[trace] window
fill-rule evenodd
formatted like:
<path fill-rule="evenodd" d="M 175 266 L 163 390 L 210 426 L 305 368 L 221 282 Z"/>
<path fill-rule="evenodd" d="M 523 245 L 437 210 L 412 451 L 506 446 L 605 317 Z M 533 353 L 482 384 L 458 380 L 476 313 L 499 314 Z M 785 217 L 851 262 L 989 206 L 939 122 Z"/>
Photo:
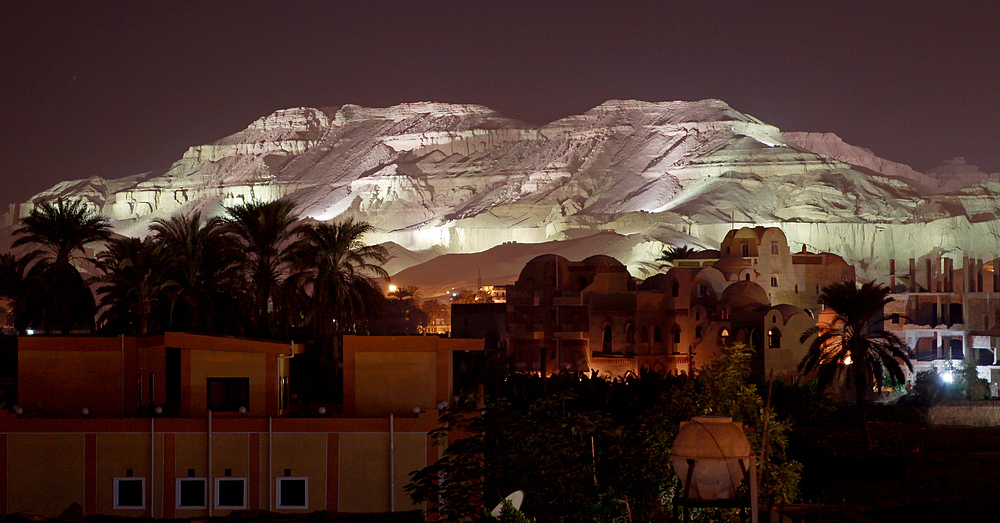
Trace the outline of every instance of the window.
<path fill-rule="evenodd" d="M 308 509 L 308 478 L 304 477 L 282 477 L 276 479 L 276 492 L 277 508 L 286 509 Z"/>
<path fill-rule="evenodd" d="M 729 310 L 726 308 L 722 308 L 720 311 L 720 318 L 724 320 L 728 320 L 729 318 Z"/>
<path fill-rule="evenodd" d="M 635 330 L 634 325 L 630 323 L 626 326 L 625 331 L 625 335 L 626 343 L 631 343 L 629 344 L 635 343 Z"/>
<path fill-rule="evenodd" d="M 696 321 L 700 321 L 701 320 L 700 315 L 700 309 L 695 311 L 695 319 Z"/>
<path fill-rule="evenodd" d="M 702 327 L 698 326 L 700 327 L 696 327 L 695 332 L 695 336 L 697 339 L 701 339 L 702 337 Z"/>
<path fill-rule="evenodd" d="M 747 281 L 750 281 L 750 272 L 746 273 L 744 278 L 746 282 Z"/>
<path fill-rule="evenodd" d="M 679 285 L 676 281 L 671 284 L 671 296 L 674 297 L 678 297 L 679 295 Z"/>
<path fill-rule="evenodd" d="M 798 284 L 795 284 L 794 288 L 794 292 L 797 294 L 799 291 Z"/>
<path fill-rule="evenodd" d="M 246 478 L 225 477 L 215 478 L 216 496 L 215 507 L 225 509 L 246 509 Z"/>
<path fill-rule="evenodd" d="M 249 378 L 207 378 L 208 408 L 215 412 L 236 412 L 243 406 L 248 410 L 250 409 L 249 400 Z"/>
<path fill-rule="evenodd" d="M 114 509 L 145 509 L 145 478 L 123 477 L 125 478 L 114 478 Z"/>
<path fill-rule="evenodd" d="M 749 248 L 748 244 L 744 243 L 742 245 L 741 243 L 741 248 L 742 256 L 744 257 L 748 257 L 749 255 Z"/>
<path fill-rule="evenodd" d="M 654 327 L 653 337 L 653 341 L 658 343 L 663 341 L 662 340 L 661 330 L 659 326 Z"/>
<path fill-rule="evenodd" d="M 773 276 L 770 279 L 770 286 L 773 287 L 777 287 L 778 285 L 778 281 L 777 277 Z"/>
<path fill-rule="evenodd" d="M 674 331 L 673 332 L 673 342 L 678 345 L 681 341 L 681 331 L 680 327 L 675 327 Z"/>
<path fill-rule="evenodd" d="M 900 315 L 895 313 L 891 315 L 891 323 L 896 324 L 900 323 Z"/>
<path fill-rule="evenodd" d="M 610 324 L 605 324 L 603 331 L 603 335 L 602 352 L 608 353 L 612 351 L 612 332 Z"/>
<path fill-rule="evenodd" d="M 777 329 L 772 329 L 768 331 L 769 343 L 769 348 L 780 348 L 781 344 L 781 332 Z"/>
<path fill-rule="evenodd" d="M 777 242 L 772 242 L 771 245 L 771 254 L 775 255 L 779 254 Z"/>
<path fill-rule="evenodd" d="M 177 508 L 188 509 L 202 509 L 207 508 L 207 480 L 204 478 L 190 478 L 177 478 L 176 482 L 177 500 Z"/>

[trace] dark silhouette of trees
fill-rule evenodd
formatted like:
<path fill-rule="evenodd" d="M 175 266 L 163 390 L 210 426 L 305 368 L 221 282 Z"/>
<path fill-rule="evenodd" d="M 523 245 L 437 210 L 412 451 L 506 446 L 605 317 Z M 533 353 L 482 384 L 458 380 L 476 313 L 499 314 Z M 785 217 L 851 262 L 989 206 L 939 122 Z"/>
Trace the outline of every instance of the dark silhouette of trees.
<path fill-rule="evenodd" d="M 150 319 L 178 284 L 170 278 L 171 266 L 165 254 L 165 246 L 151 238 L 140 240 L 135 237 L 108 240 L 106 250 L 97 255 L 97 266 L 105 274 L 98 278 L 97 294 L 102 296 L 100 302 L 101 309 L 100 320 L 102 324 L 116 326 L 115 330 L 140 335 L 148 335 Z"/>
<path fill-rule="evenodd" d="M 293 226 L 298 219 L 295 213 L 295 203 L 287 200 L 277 200 L 267 203 L 252 202 L 225 208 L 228 215 L 225 226 L 226 232 L 235 238 L 239 246 L 240 255 L 236 264 L 247 285 L 245 292 L 246 299 L 241 301 L 247 308 L 246 315 L 250 322 L 249 329 L 253 335 L 269 336 L 275 334 L 275 319 L 280 316 L 280 310 L 284 305 L 284 296 L 281 292 L 282 275 L 284 270 L 285 252 L 293 236 Z"/>
<path fill-rule="evenodd" d="M 378 310 L 384 297 L 375 278 L 388 278 L 388 274 L 381 266 L 388 258 L 387 250 L 377 245 L 364 245 L 362 237 L 375 229 L 369 223 L 350 220 L 336 224 L 322 223 L 301 225 L 293 230 L 298 238 L 290 247 L 286 256 L 293 270 L 288 282 L 308 297 L 309 306 L 301 308 L 301 319 L 310 326 L 316 340 L 327 347 L 326 356 L 337 362 L 340 356 L 337 338 L 342 334 L 357 331 L 357 325 Z"/>
<path fill-rule="evenodd" d="M 689 258 L 694 254 L 700 252 L 699 250 L 691 248 L 687 246 L 674 246 L 672 245 L 663 250 L 659 257 L 656 258 L 655 262 L 660 262 L 659 267 L 660 269 L 672 267 L 675 265 L 676 260 Z"/>
<path fill-rule="evenodd" d="M 227 234 L 224 220 L 215 217 L 203 220 L 200 210 L 186 216 L 175 216 L 168 219 L 156 219 L 150 228 L 154 236 L 163 246 L 165 252 L 169 253 L 170 277 L 176 284 L 171 300 L 168 322 L 168 328 L 183 328 L 213 332 L 219 327 L 216 322 L 224 310 L 234 310 L 236 306 L 234 297 L 240 288 L 236 267 L 238 256 L 235 240 Z M 176 310 L 181 303 L 181 314 Z"/>
<path fill-rule="evenodd" d="M 35 207 L 30 214 L 21 220 L 21 226 L 13 232 L 18 238 L 13 242 L 12 247 L 31 244 L 38 247 L 27 255 L 36 263 L 31 270 L 39 276 L 37 290 L 46 297 L 40 311 L 33 311 L 31 323 L 38 323 L 47 331 L 57 329 L 65 334 L 76 328 L 83 327 L 93 331 L 96 308 L 94 297 L 80 273 L 76 263 L 82 258 L 86 247 L 93 243 L 107 240 L 110 236 L 110 226 L 103 217 L 93 212 L 80 200 L 69 201 L 60 199 L 54 203 L 44 202 Z"/>
<path fill-rule="evenodd" d="M 839 378 L 842 372 L 846 372 L 845 386 L 854 387 L 859 426 L 865 446 L 871 451 L 872 444 L 867 422 L 866 403 L 869 392 L 875 387 L 880 390 L 885 383 L 899 384 L 905 381 L 903 366 L 912 371 L 913 367 L 909 357 L 907 344 L 896 335 L 884 329 L 884 306 L 893 300 L 888 296 L 890 289 L 880 284 L 866 283 L 859 287 L 853 281 L 830 285 L 823 289 L 820 296 L 820 303 L 836 312 L 831 324 L 812 327 L 801 336 L 801 343 L 815 336 L 806 355 L 798 367 L 801 373 L 816 372 L 820 386 L 824 388 Z"/>

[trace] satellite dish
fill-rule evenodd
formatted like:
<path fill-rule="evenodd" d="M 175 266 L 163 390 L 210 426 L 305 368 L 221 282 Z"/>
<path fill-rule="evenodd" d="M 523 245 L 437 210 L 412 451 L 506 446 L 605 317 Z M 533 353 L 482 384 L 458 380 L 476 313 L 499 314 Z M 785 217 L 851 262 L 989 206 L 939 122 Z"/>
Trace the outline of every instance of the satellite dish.
<path fill-rule="evenodd" d="M 519 511 L 524 499 L 524 492 L 521 490 L 517 490 L 508 495 L 505 499 L 511 502 L 512 506 Z M 491 517 L 500 517 L 504 505 L 501 501 L 491 512 Z"/>

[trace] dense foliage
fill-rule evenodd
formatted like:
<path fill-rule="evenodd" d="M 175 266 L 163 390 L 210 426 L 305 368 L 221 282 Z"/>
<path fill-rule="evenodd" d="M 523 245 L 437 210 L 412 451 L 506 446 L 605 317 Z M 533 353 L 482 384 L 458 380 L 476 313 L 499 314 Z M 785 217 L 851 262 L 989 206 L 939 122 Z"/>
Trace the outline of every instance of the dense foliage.
<path fill-rule="evenodd" d="M 439 462 L 414 473 L 407 490 L 416 502 L 426 502 L 441 521 L 461 521 L 481 515 L 482 507 L 492 507 L 513 490 L 525 490 L 524 514 L 540 521 L 661 521 L 670 510 L 677 479 L 669 465 L 670 450 L 680 422 L 701 414 L 727 415 L 743 423 L 752 447 L 760 456 L 765 402 L 757 388 L 749 382 L 749 351 L 744 345 L 731 345 L 723 349 L 721 357 L 695 376 L 648 374 L 612 381 L 593 376 L 563 374 L 552 377 L 543 386 L 541 378 L 516 374 L 487 391 L 487 403 L 481 410 L 472 399 L 454 407 L 441 417 L 442 427 L 433 434 L 443 444 L 450 444 Z M 761 483 L 761 499 L 789 502 L 796 498 L 800 466 L 786 459 L 788 420 L 770 413 L 768 450 Z"/>

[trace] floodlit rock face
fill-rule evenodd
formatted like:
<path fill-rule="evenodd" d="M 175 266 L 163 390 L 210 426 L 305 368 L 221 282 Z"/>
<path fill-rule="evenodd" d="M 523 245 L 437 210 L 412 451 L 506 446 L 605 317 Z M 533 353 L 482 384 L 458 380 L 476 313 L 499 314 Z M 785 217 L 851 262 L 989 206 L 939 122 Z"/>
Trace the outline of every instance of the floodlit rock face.
<path fill-rule="evenodd" d="M 639 276 L 663 244 L 677 241 L 714 248 L 734 223 L 782 227 L 794 250 L 806 243 L 811 250 L 836 252 L 857 265 L 862 278 L 885 274 L 889 259 L 919 258 L 935 251 L 991 259 L 998 249 L 1000 180 L 958 160 L 925 174 L 850 145 L 831 134 L 784 133 L 717 100 L 658 103 L 614 99 L 582 114 L 535 127 L 503 117 L 485 106 L 416 102 L 387 108 L 342 107 L 286 109 L 261 118 L 242 131 L 210 144 L 191 147 L 167 170 L 110 181 L 98 177 L 61 183 L 24 203 L 15 212 L 23 217 L 36 202 L 59 197 L 80 197 L 112 219 L 116 230 L 125 234 L 144 234 L 151 219 L 201 209 L 217 215 L 229 204 L 286 197 L 298 202 L 300 214 L 323 221 L 349 216 L 372 222 L 379 230 L 368 241 L 393 242 L 407 252 L 477 253 L 508 242 L 529 243 L 569 240 L 612 230 L 631 239 L 620 253 L 609 251 Z"/>

